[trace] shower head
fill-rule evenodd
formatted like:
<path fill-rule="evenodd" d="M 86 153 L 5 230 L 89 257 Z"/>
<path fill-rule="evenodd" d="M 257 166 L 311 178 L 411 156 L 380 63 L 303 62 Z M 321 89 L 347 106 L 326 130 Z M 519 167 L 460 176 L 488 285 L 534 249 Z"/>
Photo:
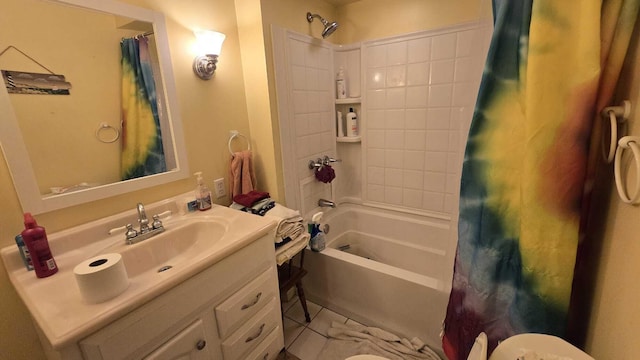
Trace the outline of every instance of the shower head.
<path fill-rule="evenodd" d="M 337 28 L 339 26 L 337 22 L 332 22 L 330 23 L 318 14 L 311 14 L 309 11 L 306 16 L 308 22 L 310 23 L 312 22 L 314 17 L 318 17 L 324 26 L 324 28 L 322 32 L 322 37 L 325 38 L 331 35 Z"/>
<path fill-rule="evenodd" d="M 332 22 L 330 23 L 325 25 L 324 29 L 322 33 L 323 38 L 325 38 L 331 35 L 338 27 L 339 26 L 337 22 Z"/>

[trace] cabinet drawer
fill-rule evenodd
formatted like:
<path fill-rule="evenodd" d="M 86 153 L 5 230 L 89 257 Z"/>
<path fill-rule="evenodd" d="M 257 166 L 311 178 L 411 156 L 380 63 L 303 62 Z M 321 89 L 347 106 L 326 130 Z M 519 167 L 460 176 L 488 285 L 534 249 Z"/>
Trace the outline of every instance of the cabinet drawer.
<path fill-rule="evenodd" d="M 262 308 L 273 298 L 278 287 L 274 274 L 273 268 L 270 268 L 215 308 L 215 311 L 220 337 L 224 338 L 236 329 Z"/>
<path fill-rule="evenodd" d="M 222 350 L 225 360 L 231 360 L 244 359 L 243 355 L 250 351 L 263 341 L 276 327 L 280 326 L 279 305 L 275 298 L 271 298 L 270 302 L 245 324 L 241 327 L 222 343 Z"/>
<path fill-rule="evenodd" d="M 271 360 L 276 359 L 281 350 L 284 348 L 284 342 L 282 334 L 282 327 L 278 326 L 264 339 L 264 341 L 245 358 L 248 360 Z"/>
<path fill-rule="evenodd" d="M 160 347 L 144 358 L 144 360 L 178 359 L 207 360 L 213 358 L 209 350 L 210 346 L 208 348 L 205 339 L 204 327 L 202 320 L 198 320 L 187 328 L 175 336 Z"/>

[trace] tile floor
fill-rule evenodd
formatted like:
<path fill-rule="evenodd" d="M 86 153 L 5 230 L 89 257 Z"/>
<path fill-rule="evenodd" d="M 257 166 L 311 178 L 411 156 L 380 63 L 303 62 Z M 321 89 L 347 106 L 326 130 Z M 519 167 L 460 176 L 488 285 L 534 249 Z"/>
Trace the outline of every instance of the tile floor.
<path fill-rule="evenodd" d="M 314 303 L 307 301 L 308 310 L 312 321 L 306 324 L 302 307 L 299 302 L 298 298 L 294 297 L 289 302 L 283 303 L 283 308 L 284 316 L 283 320 L 285 347 L 288 353 L 296 356 L 302 360 L 315 360 L 327 341 L 327 336 L 326 332 L 333 321 L 348 323 L 358 323 L 346 317 Z"/>

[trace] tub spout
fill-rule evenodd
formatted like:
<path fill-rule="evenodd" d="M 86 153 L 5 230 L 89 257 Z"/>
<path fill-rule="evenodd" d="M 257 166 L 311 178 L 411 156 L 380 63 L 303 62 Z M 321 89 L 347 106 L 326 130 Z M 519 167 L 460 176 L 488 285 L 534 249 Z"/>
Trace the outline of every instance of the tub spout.
<path fill-rule="evenodd" d="M 318 202 L 318 206 L 323 207 L 328 207 L 335 208 L 336 206 L 336 204 L 332 201 L 324 199 L 319 199 Z"/>

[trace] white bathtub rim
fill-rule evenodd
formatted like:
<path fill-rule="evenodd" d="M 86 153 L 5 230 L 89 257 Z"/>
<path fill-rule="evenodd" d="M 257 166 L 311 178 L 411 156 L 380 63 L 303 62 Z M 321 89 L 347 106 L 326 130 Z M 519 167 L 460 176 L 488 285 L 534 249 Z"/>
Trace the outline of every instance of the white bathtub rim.
<path fill-rule="evenodd" d="M 352 233 L 360 234 L 380 240 L 389 242 L 395 244 L 405 246 L 409 248 L 421 251 L 432 253 L 441 256 L 446 256 L 446 250 L 438 249 L 433 247 L 423 246 L 418 245 L 408 242 L 394 239 L 369 233 L 353 230 L 347 230 L 335 235 L 331 234 L 330 241 L 325 245 L 335 249 L 337 248 L 330 246 L 337 241 L 336 240 L 345 235 Z"/>
<path fill-rule="evenodd" d="M 442 281 L 428 276 L 419 274 L 406 270 L 365 258 L 360 256 L 347 253 L 343 251 L 328 247 L 318 254 L 328 256 L 363 267 L 376 272 L 386 274 L 393 277 L 399 278 L 418 285 L 428 287 L 440 291 L 444 291 L 444 285 Z"/>
<path fill-rule="evenodd" d="M 381 216 L 395 220 L 417 224 L 431 226 L 444 230 L 450 230 L 450 219 L 446 219 L 433 216 L 430 214 L 421 214 L 406 212 L 386 207 L 373 206 L 373 204 L 356 204 L 349 203 L 336 205 L 336 208 L 317 208 L 305 216 L 305 219 L 310 219 L 312 215 L 318 212 L 324 212 L 321 222 L 328 222 L 334 217 L 339 216 L 346 212 L 352 211 L 359 212 L 374 216 Z"/>

